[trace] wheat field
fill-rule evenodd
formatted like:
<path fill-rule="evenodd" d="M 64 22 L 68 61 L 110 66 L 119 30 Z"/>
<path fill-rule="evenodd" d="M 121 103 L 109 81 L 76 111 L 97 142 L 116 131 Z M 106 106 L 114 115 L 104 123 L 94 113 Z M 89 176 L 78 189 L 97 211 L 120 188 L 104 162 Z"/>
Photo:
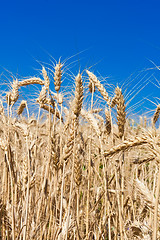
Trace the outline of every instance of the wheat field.
<path fill-rule="evenodd" d="M 126 109 L 127 105 L 123 92 L 123 88 L 117 86 L 111 94 L 98 78 L 92 71 L 85 69 L 74 77 L 74 90 L 69 101 L 63 92 L 63 72 L 65 68 L 65 64 L 58 61 L 49 75 L 49 69 L 42 66 L 41 77 L 29 77 L 21 80 L 14 78 L 5 95 L 5 99 L 0 102 L 0 193 L 0 239 L 7 240 L 64 240 L 70 239 L 75 240 L 115 240 L 138 239 L 153 240 L 160 239 L 160 206 L 159 199 L 160 177 L 160 130 L 156 128 L 156 123 L 159 117 L 160 109 L 159 104 L 150 121 L 143 116 L 138 124 L 128 118 Z M 37 117 L 31 115 L 28 100 L 21 96 L 20 91 L 26 87 L 35 85 L 41 88 L 38 97 L 33 99 L 37 107 Z M 103 104 L 96 105 L 100 98 Z M 54 86 L 49 85 L 52 79 Z M 90 100 L 86 103 L 87 95 Z"/>

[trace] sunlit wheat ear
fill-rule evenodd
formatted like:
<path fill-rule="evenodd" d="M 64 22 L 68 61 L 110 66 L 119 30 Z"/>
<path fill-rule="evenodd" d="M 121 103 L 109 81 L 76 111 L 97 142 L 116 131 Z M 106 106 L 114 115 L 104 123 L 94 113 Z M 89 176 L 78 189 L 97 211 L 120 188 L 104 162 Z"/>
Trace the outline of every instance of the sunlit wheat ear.
<path fill-rule="evenodd" d="M 72 119 L 72 120 L 69 133 L 68 138 L 64 147 L 63 152 L 63 160 L 66 161 L 67 161 L 70 156 L 72 155 L 74 142 L 74 138 L 75 132 L 74 123 L 75 119 Z"/>
<path fill-rule="evenodd" d="M 37 97 L 37 102 L 40 103 L 45 103 L 46 99 L 47 90 L 45 86 L 43 86 L 40 93 L 38 99 Z"/>
<path fill-rule="evenodd" d="M 56 152 L 56 141 L 55 134 L 51 139 L 51 160 L 55 169 L 58 169 L 59 165 L 59 160 L 58 156 Z"/>
<path fill-rule="evenodd" d="M 149 191 L 148 187 L 144 185 L 144 183 L 137 179 L 134 180 L 136 189 L 145 202 L 147 206 L 148 207 L 152 209 L 154 209 L 155 205 L 155 198 L 153 194 Z M 158 212 L 160 215 L 160 204 L 158 207 Z"/>
<path fill-rule="evenodd" d="M 123 142 L 123 143 L 111 148 L 106 152 L 104 154 L 105 157 L 108 157 L 113 155 L 121 151 L 123 151 L 128 150 L 128 149 L 133 147 L 142 145 L 143 144 L 147 144 L 148 142 L 148 140 L 144 137 L 137 137 L 133 140 L 128 140 Z"/>
<path fill-rule="evenodd" d="M 121 138 L 124 134 L 124 128 L 126 120 L 125 101 L 121 90 L 118 86 L 115 91 L 116 96 L 117 100 L 116 99 L 117 113 L 117 121 L 119 132 L 119 137 Z"/>
<path fill-rule="evenodd" d="M 108 136 L 111 132 L 111 115 L 108 109 L 105 109 L 106 125 L 106 129 Z"/>
<path fill-rule="evenodd" d="M 11 105 L 15 105 L 13 104 L 18 100 L 19 94 L 18 90 L 19 90 L 18 80 L 16 79 L 17 80 L 13 80 L 12 86 L 11 97 Z"/>
<path fill-rule="evenodd" d="M 73 103 L 73 110 L 74 114 L 78 117 L 81 111 L 83 99 L 83 91 L 82 78 L 80 72 L 75 79 L 76 88 L 75 89 L 75 97 Z"/>
<path fill-rule="evenodd" d="M 44 84 L 47 90 L 49 89 L 50 81 L 48 76 L 47 73 L 46 69 L 43 67 L 42 66 L 42 71 L 43 77 L 45 81 Z"/>
<path fill-rule="evenodd" d="M 44 81 L 39 78 L 33 77 L 32 78 L 26 79 L 22 81 L 21 81 L 18 83 L 19 87 L 25 86 L 29 85 L 34 84 L 44 85 L 46 83 Z"/>
<path fill-rule="evenodd" d="M 155 125 L 159 117 L 160 111 L 160 104 L 158 105 L 153 117 L 153 124 Z"/>
<path fill-rule="evenodd" d="M 63 64 L 59 61 L 60 62 L 56 64 L 55 69 L 54 76 L 54 80 L 55 90 L 58 92 L 60 90 L 61 82 L 62 74 L 62 70 Z"/>
<path fill-rule="evenodd" d="M 17 114 L 19 115 L 22 114 L 26 106 L 27 102 L 23 100 L 22 100 L 17 110 Z"/>
<path fill-rule="evenodd" d="M 87 75 L 88 73 L 89 79 L 90 81 L 95 84 L 95 85 L 103 97 L 105 101 L 109 104 L 109 102 L 108 93 L 107 93 L 105 88 L 104 87 L 93 73 L 87 70 L 86 71 Z"/>

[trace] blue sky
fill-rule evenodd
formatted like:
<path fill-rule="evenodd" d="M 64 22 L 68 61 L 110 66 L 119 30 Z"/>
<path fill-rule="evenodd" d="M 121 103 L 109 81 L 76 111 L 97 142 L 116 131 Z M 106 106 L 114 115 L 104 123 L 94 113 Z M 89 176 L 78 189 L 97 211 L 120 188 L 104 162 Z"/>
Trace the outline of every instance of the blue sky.
<path fill-rule="evenodd" d="M 104 77 L 109 76 L 111 81 L 115 84 L 118 82 L 125 83 L 132 73 L 134 77 L 142 70 L 155 67 L 151 62 L 152 60 L 156 65 L 160 65 L 160 1 L 156 0 L 148 1 L 137 0 L 119 1 L 83 1 L 63 1 L 46 0 L 32 1 L 13 1 L 1 1 L 0 18 L 0 72 L 4 72 L 3 67 L 14 73 L 24 77 L 37 74 L 36 69 L 40 68 L 36 61 L 49 62 L 51 54 L 57 61 L 61 55 L 63 60 L 64 59 L 80 52 L 85 51 L 75 57 L 69 62 L 80 60 L 77 64 L 77 72 L 81 64 L 81 68 L 90 66 L 96 64 L 93 68 L 94 72 L 98 72 Z M 152 84 L 149 84 L 145 91 L 144 95 L 151 96 L 159 96 L 159 89 Z M 150 75 L 154 74 L 157 79 L 160 77 L 159 70 L 147 70 L 138 79 L 142 78 L 146 74 Z M 144 97 L 141 92 L 139 98 Z M 156 102 L 153 98 L 148 97 Z M 153 109 L 156 106 L 152 105 Z"/>

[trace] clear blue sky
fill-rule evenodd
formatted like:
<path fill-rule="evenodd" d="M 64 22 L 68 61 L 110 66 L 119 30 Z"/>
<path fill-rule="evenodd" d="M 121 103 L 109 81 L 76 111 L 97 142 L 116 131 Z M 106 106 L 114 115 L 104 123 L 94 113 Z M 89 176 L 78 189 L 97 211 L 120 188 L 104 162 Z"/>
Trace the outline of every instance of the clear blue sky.
<path fill-rule="evenodd" d="M 32 1 L 9 1 L 1 1 L 0 16 L 0 65 L 12 72 L 17 73 L 23 76 L 36 74 L 35 68 L 38 68 L 35 59 L 40 61 L 49 62 L 50 57 L 47 52 L 53 56 L 57 61 L 60 56 L 64 59 L 81 51 L 87 50 L 78 56 L 73 58 L 73 61 L 79 58 L 81 63 L 88 67 L 93 64 L 97 64 L 93 69 L 99 71 L 102 76 L 110 76 L 114 83 L 125 81 L 131 74 L 146 68 L 150 68 L 154 67 L 150 60 L 160 66 L 160 1 L 156 0 L 148 1 L 141 0 L 115 1 L 102 0 L 96 1 L 63 1 L 46 0 Z M 147 95 L 152 91 L 158 95 L 157 89 L 150 84 L 150 88 L 146 90 Z M 155 74 L 157 78 L 160 77 L 158 69 Z M 150 70 L 147 74 L 153 74 Z"/>

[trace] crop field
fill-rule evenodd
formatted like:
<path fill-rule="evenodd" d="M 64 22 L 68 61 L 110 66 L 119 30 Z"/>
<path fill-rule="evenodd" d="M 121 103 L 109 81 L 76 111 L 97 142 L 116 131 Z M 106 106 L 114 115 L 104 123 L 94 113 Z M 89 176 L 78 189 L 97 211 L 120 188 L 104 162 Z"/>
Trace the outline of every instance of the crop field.
<path fill-rule="evenodd" d="M 153 240 L 160 239 L 160 204 L 159 200 L 160 180 L 160 130 L 156 125 L 159 117 L 160 109 L 159 104 L 150 119 L 144 116 L 137 122 L 127 116 L 127 101 L 122 87 L 118 86 L 105 86 L 92 69 L 85 69 L 74 76 L 72 75 L 73 85 L 68 88 L 68 92 L 64 91 L 63 81 L 65 68 L 65 63 L 59 62 L 55 63 L 52 69 L 42 66 L 40 77 L 31 77 L 22 79 L 10 78 L 11 84 L 8 80 L 8 88 L 0 102 L 0 239 L 5 240 L 91 240 L 132 240 L 136 239 Z M 31 89 L 35 87 L 39 90 L 37 96 L 31 95 L 30 97 L 35 105 L 35 115 L 30 114 L 32 107 L 25 98 L 25 89 Z"/>

